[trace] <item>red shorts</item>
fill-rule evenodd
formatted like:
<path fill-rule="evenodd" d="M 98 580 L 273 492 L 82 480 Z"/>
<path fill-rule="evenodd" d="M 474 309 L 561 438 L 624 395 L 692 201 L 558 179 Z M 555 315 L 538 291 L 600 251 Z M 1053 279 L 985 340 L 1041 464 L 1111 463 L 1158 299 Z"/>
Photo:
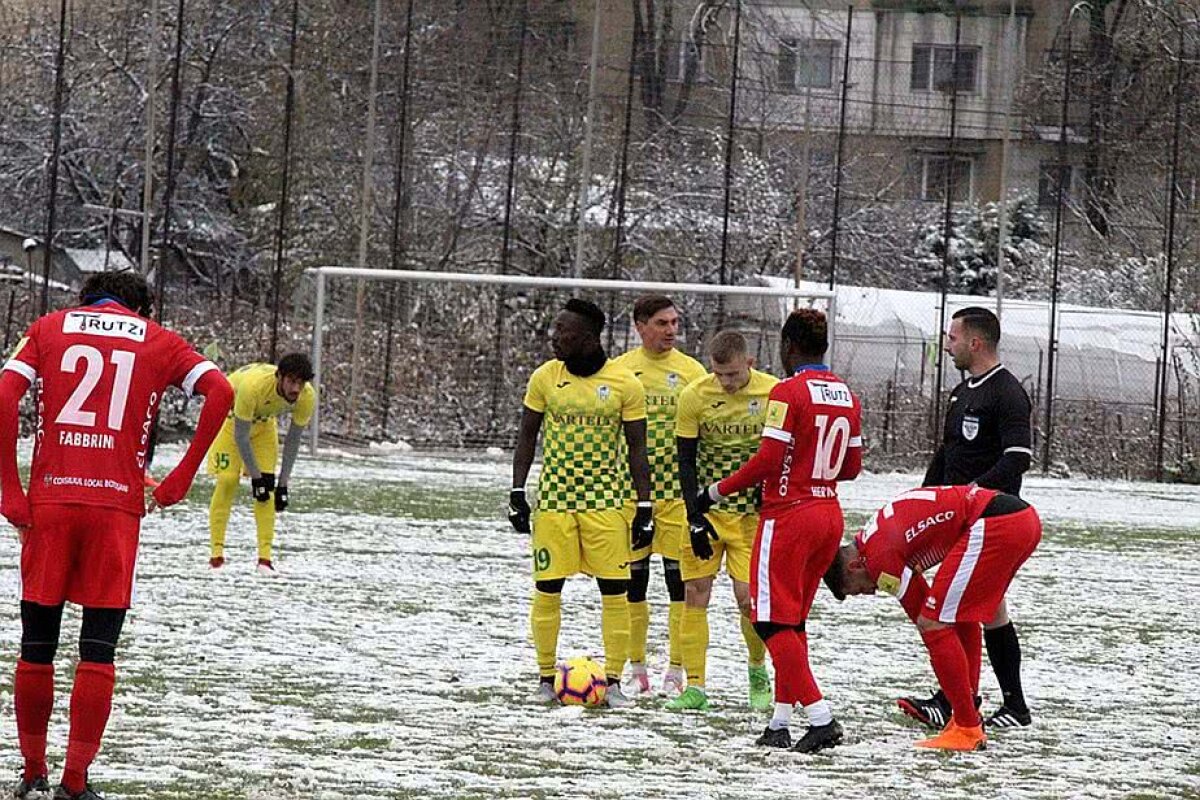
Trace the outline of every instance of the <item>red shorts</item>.
<path fill-rule="evenodd" d="M 840 504 L 835 500 L 818 500 L 785 511 L 771 517 L 763 516 L 760 520 L 751 557 L 750 586 L 751 619 L 756 622 L 772 622 L 785 625 L 798 625 L 806 620 L 820 582 L 832 562 L 841 543 L 844 522 Z"/>
<path fill-rule="evenodd" d="M 925 618 L 948 624 L 959 622 L 987 623 L 992 619 L 1017 571 L 1035 550 L 1042 537 L 1042 524 L 1033 507 L 1015 513 L 979 519 L 953 546 L 939 567 L 922 613 Z"/>
<path fill-rule="evenodd" d="M 135 575 L 140 529 L 140 517 L 129 512 L 96 506 L 36 504 L 32 506 L 32 524 L 21 550 L 22 599 L 43 605 L 58 605 L 66 601 L 91 608 L 129 608 L 136 593 Z"/>

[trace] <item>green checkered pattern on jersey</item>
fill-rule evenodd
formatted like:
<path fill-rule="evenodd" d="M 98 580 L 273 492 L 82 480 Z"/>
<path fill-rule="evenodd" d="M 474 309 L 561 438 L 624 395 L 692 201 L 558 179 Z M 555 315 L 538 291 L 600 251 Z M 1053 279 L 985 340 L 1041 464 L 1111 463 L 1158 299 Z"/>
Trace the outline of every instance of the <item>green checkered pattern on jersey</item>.
<path fill-rule="evenodd" d="M 758 440 L 727 442 L 715 441 L 711 438 L 703 437 L 699 440 L 697 458 L 697 468 L 701 485 L 705 486 L 723 479 L 734 473 L 756 453 L 759 445 Z M 754 501 L 754 490 L 750 489 L 733 495 L 722 502 L 717 508 L 722 511 L 738 513 L 756 513 Z"/>
<path fill-rule="evenodd" d="M 583 511 L 619 508 L 623 503 L 628 470 L 622 455 L 623 430 L 619 415 L 595 425 L 558 420 L 553 413 L 546 413 L 543 424 L 543 464 L 538 486 L 538 509 L 548 511 Z"/>

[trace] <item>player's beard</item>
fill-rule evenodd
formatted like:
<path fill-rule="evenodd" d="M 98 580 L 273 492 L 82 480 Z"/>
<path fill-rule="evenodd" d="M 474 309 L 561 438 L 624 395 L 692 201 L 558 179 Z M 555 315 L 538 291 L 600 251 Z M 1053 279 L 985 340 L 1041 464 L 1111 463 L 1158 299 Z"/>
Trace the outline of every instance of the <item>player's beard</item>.
<path fill-rule="evenodd" d="M 606 353 L 602 347 L 597 347 L 595 350 L 583 355 L 571 356 L 563 360 L 569 372 L 579 377 L 588 377 L 597 372 L 603 367 L 607 359 Z"/>

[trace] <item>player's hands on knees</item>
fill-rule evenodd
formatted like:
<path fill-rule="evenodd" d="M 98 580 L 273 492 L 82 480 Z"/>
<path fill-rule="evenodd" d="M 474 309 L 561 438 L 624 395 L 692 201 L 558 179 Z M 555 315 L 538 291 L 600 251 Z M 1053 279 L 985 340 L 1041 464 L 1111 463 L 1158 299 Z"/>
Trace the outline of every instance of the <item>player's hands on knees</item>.
<path fill-rule="evenodd" d="M 639 501 L 632 525 L 632 549 L 637 550 L 650 546 L 653 542 L 654 530 L 653 505 L 651 501 Z"/>
<path fill-rule="evenodd" d="M 708 518 L 701 514 L 689 519 L 689 536 L 692 549 L 697 558 L 705 561 L 711 559 L 714 554 L 712 543 L 718 541 L 719 537 L 714 527 Z"/>
<path fill-rule="evenodd" d="M 525 490 L 520 488 L 515 488 L 510 491 L 507 517 L 514 530 L 519 533 L 527 534 L 531 533 L 530 520 L 532 511 L 526 499 Z"/>
<path fill-rule="evenodd" d="M 268 502 L 271 498 L 271 494 L 275 488 L 275 475 L 271 473 L 262 472 L 259 478 L 252 478 L 251 483 L 253 498 L 258 502 Z"/>
<path fill-rule="evenodd" d="M 288 489 L 286 485 L 280 485 L 275 488 L 274 497 L 274 505 L 276 512 L 283 512 L 288 508 L 289 500 Z"/>

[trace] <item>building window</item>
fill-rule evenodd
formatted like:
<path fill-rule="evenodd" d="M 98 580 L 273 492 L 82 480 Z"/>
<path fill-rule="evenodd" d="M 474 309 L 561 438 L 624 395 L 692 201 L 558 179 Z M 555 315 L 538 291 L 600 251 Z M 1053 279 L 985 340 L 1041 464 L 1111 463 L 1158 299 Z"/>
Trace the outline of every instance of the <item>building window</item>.
<path fill-rule="evenodd" d="M 955 47 L 946 45 L 913 45 L 910 88 L 914 91 L 948 91 L 955 89 L 960 92 L 972 93 L 977 91 L 978 79 L 977 75 L 981 52 L 979 47 L 959 47 L 957 71 L 954 66 Z"/>
<path fill-rule="evenodd" d="M 811 87 L 821 89 L 828 89 L 833 86 L 839 42 L 832 40 L 785 38 L 780 40 L 777 62 L 777 85 L 781 88 L 789 90 Z"/>
<path fill-rule="evenodd" d="M 1038 190 L 1038 204 L 1042 207 L 1053 207 L 1057 205 L 1057 197 L 1060 180 L 1063 181 L 1063 198 L 1064 204 L 1069 204 L 1072 200 L 1074 194 L 1073 190 L 1081 176 L 1079 167 L 1068 165 L 1064 166 L 1053 162 L 1043 162 L 1040 168 Z"/>
<path fill-rule="evenodd" d="M 688 61 L 696 60 L 695 80 L 698 83 L 713 83 L 710 71 L 710 52 L 712 45 L 702 41 L 696 41 L 689 35 L 685 33 L 681 38 L 668 43 L 665 64 L 665 77 L 667 81 L 681 82 L 685 79 Z"/>
<path fill-rule="evenodd" d="M 969 202 L 972 196 L 973 161 L 970 157 L 956 156 L 952 161 L 948 155 L 938 154 L 922 154 L 913 158 L 911 169 L 913 180 L 914 195 L 920 200 L 930 202 L 945 202 L 947 180 L 949 176 L 952 202 Z"/>

